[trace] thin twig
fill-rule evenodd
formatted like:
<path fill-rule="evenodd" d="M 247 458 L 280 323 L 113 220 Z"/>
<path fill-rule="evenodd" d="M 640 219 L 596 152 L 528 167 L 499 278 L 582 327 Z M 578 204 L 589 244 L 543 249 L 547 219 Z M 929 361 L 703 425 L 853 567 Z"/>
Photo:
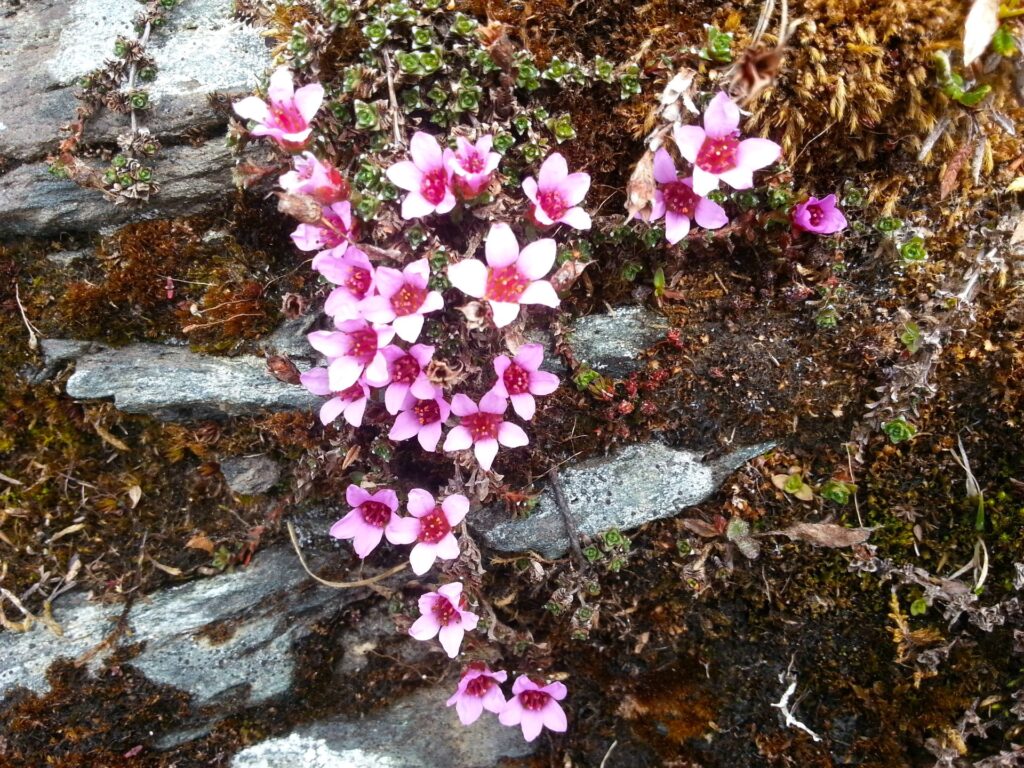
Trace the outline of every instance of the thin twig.
<path fill-rule="evenodd" d="M 569 508 L 559 476 L 557 467 L 553 467 L 548 474 L 554 492 L 556 505 L 565 523 L 569 539 L 570 547 L 578 568 L 582 570 L 585 562 L 579 542 L 579 532 L 575 521 Z"/>
<path fill-rule="evenodd" d="M 38 346 L 38 338 L 37 333 L 39 333 L 38 329 L 28 320 L 26 313 L 20 298 L 19 287 L 16 281 L 14 285 L 16 302 L 20 312 L 23 323 L 28 331 L 29 335 L 29 348 L 35 351 Z"/>
<path fill-rule="evenodd" d="M 614 740 L 607 751 L 600 764 L 599 768 L 605 768 L 608 760 L 617 745 L 617 740 Z"/>
<path fill-rule="evenodd" d="M 394 81 L 391 60 L 387 50 L 383 50 L 382 52 L 386 68 L 386 72 L 390 105 L 391 105 L 392 119 L 395 143 L 397 147 L 403 147 L 404 143 L 401 132 L 401 113 L 398 104 L 394 85 Z"/>
<path fill-rule="evenodd" d="M 302 552 L 292 523 L 289 520 L 286 524 L 293 547 L 303 568 L 309 576 L 322 585 L 337 589 L 345 589 L 362 587 L 372 585 L 404 570 L 408 567 L 408 563 L 403 563 L 375 576 L 350 582 L 336 582 L 323 579 L 312 572 L 308 566 Z"/>

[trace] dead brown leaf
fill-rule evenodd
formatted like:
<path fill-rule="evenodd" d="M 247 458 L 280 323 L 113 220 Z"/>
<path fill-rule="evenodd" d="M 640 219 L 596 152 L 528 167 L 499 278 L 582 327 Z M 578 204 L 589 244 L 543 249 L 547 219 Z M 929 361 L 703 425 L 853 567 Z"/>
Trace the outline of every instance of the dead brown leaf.
<path fill-rule="evenodd" d="M 815 546 L 831 548 L 841 548 L 855 546 L 866 542 L 874 528 L 850 528 L 832 523 L 798 523 L 787 528 L 773 533 L 785 535 L 792 540 L 800 540 Z"/>
<path fill-rule="evenodd" d="M 206 552 L 211 555 L 213 554 L 215 547 L 214 542 L 204 534 L 196 534 L 189 539 L 185 544 L 186 548 L 198 549 Z"/>
<path fill-rule="evenodd" d="M 972 143 L 965 143 L 949 161 L 943 174 L 940 180 L 940 200 L 945 200 L 954 189 L 959 173 L 971 151 Z"/>

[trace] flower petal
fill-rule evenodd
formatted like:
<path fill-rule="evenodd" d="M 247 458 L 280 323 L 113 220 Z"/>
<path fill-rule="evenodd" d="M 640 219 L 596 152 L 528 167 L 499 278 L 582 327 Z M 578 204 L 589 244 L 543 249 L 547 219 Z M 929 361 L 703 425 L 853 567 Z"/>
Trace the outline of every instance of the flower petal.
<path fill-rule="evenodd" d="M 393 516 L 391 520 L 385 528 L 385 535 L 390 543 L 400 545 L 411 544 L 417 540 L 420 528 L 419 521 L 413 518 Z"/>
<path fill-rule="evenodd" d="M 447 560 L 452 560 L 458 558 L 460 554 L 460 549 L 457 538 L 450 532 L 435 544 L 435 554 L 438 559 Z"/>
<path fill-rule="evenodd" d="M 244 119 L 256 121 L 258 123 L 266 123 L 270 113 L 268 105 L 261 99 L 255 96 L 250 96 L 232 104 L 235 113 Z"/>
<path fill-rule="evenodd" d="M 294 87 L 292 73 L 287 67 L 282 66 L 277 68 L 271 75 L 269 79 L 268 87 L 267 91 L 268 97 L 271 101 L 284 102 L 291 100 L 294 94 Z"/>
<path fill-rule="evenodd" d="M 559 377 L 555 374 L 544 371 L 536 371 L 530 375 L 529 391 L 534 395 L 546 395 L 550 394 L 556 390 L 560 383 Z"/>
<path fill-rule="evenodd" d="M 544 348 L 542 344 L 534 343 L 528 343 L 520 346 L 516 352 L 514 358 L 515 363 L 522 368 L 530 372 L 536 372 L 543 361 L 544 353 Z M 503 375 L 504 369 L 497 371 L 497 363 L 498 359 L 503 358 L 507 361 L 508 358 L 502 355 L 495 359 L 495 367 L 499 377 Z"/>
<path fill-rule="evenodd" d="M 410 140 L 410 154 L 416 166 L 426 172 L 443 166 L 443 153 L 436 139 L 431 135 L 421 131 L 417 131 Z"/>
<path fill-rule="evenodd" d="M 673 131 L 673 138 L 680 152 L 684 159 L 691 163 L 695 163 L 699 152 L 703 144 L 706 137 L 705 131 L 697 125 L 683 125 L 681 126 L 676 126 Z"/>
<path fill-rule="evenodd" d="M 402 201 L 401 212 L 402 218 L 408 220 L 426 217 L 435 211 L 435 206 L 431 203 L 417 191 L 412 191 Z"/>
<path fill-rule="evenodd" d="M 505 706 L 499 714 L 499 722 L 504 725 L 509 726 L 513 726 L 520 723 L 524 710 L 518 696 L 514 696 L 508 700 Z"/>
<path fill-rule="evenodd" d="M 485 438 L 487 439 L 477 441 L 474 445 L 474 453 L 481 468 L 488 472 L 491 468 L 494 459 L 498 451 L 498 441 L 492 438 Z"/>
<path fill-rule="evenodd" d="M 466 259 L 448 266 L 447 275 L 450 282 L 465 294 L 474 298 L 482 298 L 486 291 L 488 272 L 486 265 L 477 259 Z"/>
<path fill-rule="evenodd" d="M 506 704 L 506 700 L 499 685 L 495 684 L 490 686 L 481 699 L 483 708 L 493 713 L 500 713 L 504 708 Z"/>
<path fill-rule="evenodd" d="M 488 266 L 495 268 L 505 267 L 516 262 L 520 257 L 520 250 L 518 242 L 509 225 L 502 223 L 496 223 L 491 226 L 485 241 L 485 255 Z"/>
<path fill-rule="evenodd" d="M 388 435 L 389 440 L 400 441 L 409 439 L 415 436 L 419 433 L 421 425 L 415 413 L 411 411 L 404 411 L 398 415 Z"/>
<path fill-rule="evenodd" d="M 740 142 L 737 151 L 737 164 L 752 171 L 760 169 L 773 163 L 778 159 L 781 153 L 781 147 L 777 143 L 761 138 L 750 138 Z"/>
<path fill-rule="evenodd" d="M 407 160 L 401 161 L 387 168 L 386 173 L 387 178 L 396 186 L 407 191 L 419 191 L 423 176 L 423 172 L 418 169 L 415 164 Z"/>
<path fill-rule="evenodd" d="M 329 535 L 334 538 L 341 539 L 349 539 L 354 537 L 356 533 L 365 523 L 362 518 L 361 513 L 357 510 L 353 509 L 343 517 L 334 523 L 329 530 Z"/>
<path fill-rule="evenodd" d="M 356 534 L 353 538 L 353 547 L 355 552 L 361 559 L 365 559 L 380 543 L 383 536 L 383 529 L 368 525 L 364 525 Z"/>
<path fill-rule="evenodd" d="M 498 442 L 507 447 L 513 448 L 527 445 L 529 441 L 528 437 L 524 430 L 519 426 L 510 422 L 504 422 L 499 426 L 498 433 Z"/>
<path fill-rule="evenodd" d="M 428 572 L 433 565 L 436 559 L 436 545 L 428 544 L 419 541 L 411 550 L 409 560 L 414 574 L 419 576 Z"/>
<path fill-rule="evenodd" d="M 311 122 L 322 104 L 324 97 L 324 89 L 322 85 L 318 83 L 310 83 L 296 90 L 293 97 L 295 105 L 307 124 Z"/>
<path fill-rule="evenodd" d="M 505 327 L 515 320 L 519 313 L 519 304 L 513 303 L 489 301 L 492 311 L 492 316 L 495 326 L 499 328 Z M 522 301 L 529 289 L 535 283 L 529 286 L 520 299 Z"/>
<path fill-rule="evenodd" d="M 559 307 L 560 301 L 551 283 L 545 280 L 538 280 L 531 283 L 524 291 L 519 300 L 521 304 L 539 304 L 550 307 Z"/>
<path fill-rule="evenodd" d="M 446 499 L 442 504 L 442 508 L 449 523 L 452 526 L 458 525 L 465 518 L 468 513 L 470 506 L 469 500 L 464 496 L 460 494 L 454 494 Z"/>
<path fill-rule="evenodd" d="M 324 403 L 321 407 L 318 414 L 322 424 L 325 426 L 335 421 L 345 410 L 347 403 L 339 397 L 334 397 Z"/>
<path fill-rule="evenodd" d="M 350 484 L 346 490 L 346 502 L 353 507 L 357 507 L 372 497 L 366 490 L 355 484 Z"/>
<path fill-rule="evenodd" d="M 415 488 L 410 490 L 408 497 L 407 507 L 409 511 L 413 516 L 418 518 L 426 515 L 433 511 L 436 505 L 433 495 L 423 489 Z"/>
<path fill-rule="evenodd" d="M 440 626 L 431 614 L 425 614 L 415 621 L 410 628 L 409 633 L 413 638 L 423 641 L 431 639 L 437 635 L 440 628 Z"/>
<path fill-rule="evenodd" d="M 534 741 L 543 729 L 543 715 L 538 711 L 523 710 L 521 722 L 521 727 L 524 738 L 527 742 Z"/>
<path fill-rule="evenodd" d="M 398 337 L 407 342 L 411 343 L 416 341 L 421 333 L 424 322 L 424 318 L 422 314 L 417 313 L 404 316 L 398 317 L 393 321 L 392 325 Z"/>
<path fill-rule="evenodd" d="M 450 624 L 441 628 L 438 634 L 438 638 L 442 646 L 449 657 L 454 659 L 458 655 L 465 633 L 465 629 L 459 624 Z"/>
<path fill-rule="evenodd" d="M 332 361 L 328 366 L 329 383 L 333 392 L 342 392 L 356 383 L 363 371 L 363 366 L 352 358 L 341 357 Z"/>
<path fill-rule="evenodd" d="M 567 720 L 564 711 L 558 703 L 550 699 L 541 711 L 544 726 L 550 730 L 556 732 L 565 732 L 567 729 Z"/>
<path fill-rule="evenodd" d="M 560 191 L 568 205 L 575 206 L 582 202 L 586 196 L 590 187 L 591 181 L 590 175 L 584 172 L 571 173 L 558 185 Z"/>
<path fill-rule="evenodd" d="M 589 230 L 592 225 L 592 220 L 589 214 L 580 207 L 575 207 L 567 210 L 558 220 L 560 222 L 580 230 Z"/>
<path fill-rule="evenodd" d="M 697 203 L 695 207 L 695 220 L 698 225 L 706 229 L 717 229 L 727 224 L 729 220 L 725 210 L 718 204 L 713 201 L 706 198 L 701 198 Z"/>
<path fill-rule="evenodd" d="M 363 396 L 354 401 L 349 402 L 345 407 L 343 412 L 346 421 L 351 425 L 357 428 L 361 426 L 367 402 L 367 398 Z"/>
<path fill-rule="evenodd" d="M 686 216 L 673 211 L 667 211 L 665 217 L 666 239 L 669 243 L 674 245 L 684 238 L 688 233 L 690 229 L 690 219 Z"/>
<path fill-rule="evenodd" d="M 544 238 L 531 243 L 525 247 L 517 254 L 516 269 L 519 273 L 530 280 L 539 280 L 548 274 L 554 264 L 557 254 L 557 248 L 555 240 L 550 238 Z"/>
<path fill-rule="evenodd" d="M 417 436 L 418 441 L 422 449 L 427 452 L 435 452 L 441 436 L 442 428 L 442 423 L 439 421 L 421 427 Z"/>
<path fill-rule="evenodd" d="M 461 723 L 464 725 L 470 725 L 479 719 L 484 710 L 484 698 L 476 696 L 466 695 L 460 696 L 455 703 L 457 713 Z"/>
<path fill-rule="evenodd" d="M 451 404 L 451 411 L 457 416 L 461 417 L 477 413 L 479 412 L 479 408 L 469 397 L 462 393 L 454 394 Z"/>
<path fill-rule="evenodd" d="M 470 432 L 465 427 L 457 426 L 449 432 L 443 445 L 443 451 L 448 452 L 467 449 L 474 443 Z"/>
<path fill-rule="evenodd" d="M 536 402 L 533 396 L 528 393 L 517 394 L 511 395 L 510 398 L 514 411 L 524 420 L 528 421 L 532 419 L 535 413 L 536 407 Z M 499 431 L 499 441 L 501 441 L 501 435 Z"/>
<path fill-rule="evenodd" d="M 667 184 L 672 183 L 678 180 L 678 174 L 674 162 L 668 152 L 662 147 L 657 150 L 654 157 L 653 166 L 654 179 L 661 184 Z"/>
<path fill-rule="evenodd" d="M 331 395 L 331 391 L 328 382 L 328 377 L 326 368 L 322 367 L 316 367 L 300 374 L 300 383 L 309 391 L 313 394 L 323 396 Z"/>
<path fill-rule="evenodd" d="M 538 191 L 536 179 L 532 177 L 528 177 L 522 181 L 522 189 L 527 197 L 532 203 L 536 204 L 537 200 L 537 193 Z"/>
<path fill-rule="evenodd" d="M 699 197 L 705 197 L 710 192 L 719 188 L 718 175 L 709 172 L 699 166 L 695 166 L 693 170 L 692 183 L 693 190 Z"/>
<path fill-rule="evenodd" d="M 494 414 L 504 414 L 509 404 L 505 398 L 491 390 L 486 393 L 480 400 L 479 409 L 482 412 Z"/>
<path fill-rule="evenodd" d="M 402 409 L 406 397 L 409 393 L 409 385 L 407 384 L 392 382 L 385 391 L 384 401 L 387 412 L 392 415 L 397 415 Z"/>
<path fill-rule="evenodd" d="M 711 137 L 718 138 L 729 136 L 735 132 L 738 128 L 740 116 L 739 107 L 725 92 L 720 91 L 712 100 L 705 111 L 703 122 L 706 133 Z"/>
<path fill-rule="evenodd" d="M 753 185 L 753 170 L 742 166 L 738 166 L 734 168 L 719 174 L 719 178 L 734 189 L 740 190 L 745 189 L 750 189 Z M 696 171 L 701 169 L 695 169 L 695 186 L 696 184 Z"/>
<path fill-rule="evenodd" d="M 550 189 L 556 187 L 568 174 L 568 168 L 565 158 L 559 153 L 555 152 L 548 156 L 540 167 L 537 179 L 539 189 L 544 190 Z"/>

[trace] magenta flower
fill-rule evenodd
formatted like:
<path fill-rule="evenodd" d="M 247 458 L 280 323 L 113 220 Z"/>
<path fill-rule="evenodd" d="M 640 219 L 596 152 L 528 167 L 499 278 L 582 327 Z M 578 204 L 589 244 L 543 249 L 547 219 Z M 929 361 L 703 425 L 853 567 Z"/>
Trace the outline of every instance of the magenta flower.
<path fill-rule="evenodd" d="M 416 132 L 410 142 L 411 160 L 398 162 L 387 169 L 386 174 L 389 180 L 398 187 L 410 192 L 402 201 L 401 215 L 405 220 L 423 217 L 435 212 L 442 214 L 454 209 L 456 201 L 451 185 L 450 159 L 453 153 L 448 149 L 442 150 L 433 136 L 423 132 Z"/>
<path fill-rule="evenodd" d="M 376 289 L 379 295 L 365 300 L 362 306 L 362 314 L 369 321 L 375 323 L 391 323 L 397 335 L 404 341 L 413 342 L 419 337 L 424 321 L 423 314 L 443 309 L 444 303 L 439 291 L 430 291 L 427 286 L 430 273 L 429 261 L 424 258 L 409 264 L 401 271 L 387 267 L 379 267 L 375 274 Z"/>
<path fill-rule="evenodd" d="M 480 137 L 474 145 L 462 136 L 456 137 L 457 147 L 449 162 L 455 189 L 463 199 L 472 199 L 480 195 L 488 186 L 501 159 L 501 155 L 491 151 L 493 138 L 490 134 Z"/>
<path fill-rule="evenodd" d="M 833 194 L 821 199 L 812 196 L 804 202 L 796 205 L 792 212 L 792 225 L 797 229 L 818 234 L 834 234 L 846 228 L 848 223 L 843 213 L 836 205 L 836 196 Z"/>
<path fill-rule="evenodd" d="M 352 539 L 355 553 L 364 560 L 368 554 L 379 545 L 382 538 L 386 533 L 388 524 L 395 518 L 398 505 L 398 498 L 394 491 L 385 489 L 371 495 L 364 489 L 354 484 L 347 487 L 346 500 L 353 509 L 330 528 L 330 536 L 339 539 Z"/>
<path fill-rule="evenodd" d="M 339 246 L 332 249 L 323 251 L 313 258 L 311 266 L 330 282 L 337 286 L 329 295 L 325 303 L 325 311 L 337 321 L 356 320 L 362 317 L 360 302 L 370 294 L 374 285 L 374 269 L 366 254 L 356 246 Z"/>
<path fill-rule="evenodd" d="M 469 510 L 469 500 L 464 496 L 457 494 L 448 497 L 439 505 L 430 493 L 422 489 L 412 489 L 409 493 L 407 508 L 412 518 L 394 518 L 389 529 L 389 541 L 401 544 L 417 542 L 410 553 L 410 564 L 415 575 L 423 575 L 431 568 L 436 559 L 452 560 L 458 557 L 460 552 L 458 543 L 451 529 L 464 519 Z"/>
<path fill-rule="evenodd" d="M 556 732 L 565 732 L 567 728 L 566 716 L 558 702 L 566 697 L 567 693 L 566 687 L 559 681 L 541 687 L 525 675 L 520 675 L 513 684 L 513 697 L 509 699 L 499 716 L 499 720 L 503 725 L 512 726 L 520 724 L 526 741 L 533 741 L 544 727 Z"/>
<path fill-rule="evenodd" d="M 387 346 L 382 351 L 388 366 L 389 383 L 385 392 L 384 401 L 388 413 L 394 415 L 398 414 L 410 393 L 417 399 L 425 400 L 435 397 L 435 388 L 426 375 L 426 369 L 431 361 L 435 350 L 433 346 L 417 344 L 412 346 L 407 352 L 394 345 Z"/>
<path fill-rule="evenodd" d="M 679 179 L 672 158 L 664 148 L 658 148 L 654 160 L 654 177 L 660 186 L 655 193 L 655 199 L 650 219 L 655 220 L 665 215 L 666 240 L 671 244 L 675 244 L 688 234 L 693 219 L 702 227 L 709 229 L 717 229 L 728 223 L 728 218 L 723 208 L 713 201 L 694 193 L 692 177 Z"/>
<path fill-rule="evenodd" d="M 282 189 L 290 193 L 312 196 L 324 206 L 347 199 L 349 194 L 348 184 L 333 165 L 321 161 L 310 152 L 305 151 L 301 157 L 293 157 L 293 170 L 282 175 L 279 180 Z"/>
<path fill-rule="evenodd" d="M 552 268 L 556 255 L 556 245 L 553 239 L 540 239 L 520 250 L 518 242 L 510 227 L 503 223 L 491 224 L 485 243 L 486 265 L 478 259 L 465 259 L 448 267 L 447 272 L 450 282 L 469 296 L 486 299 L 490 302 L 495 325 L 500 328 L 509 324 L 518 316 L 520 304 L 541 304 L 556 308 L 560 302 L 550 282 L 542 279 Z"/>
<path fill-rule="evenodd" d="M 436 387 L 433 396 L 429 398 L 418 398 L 409 393 L 388 435 L 389 439 L 397 441 L 407 440 L 415 436 L 424 451 L 434 452 L 440 439 L 443 424 L 450 414 L 450 405 L 443 399 L 441 387 Z"/>
<path fill-rule="evenodd" d="M 305 251 L 315 251 L 334 248 L 348 243 L 355 235 L 350 202 L 342 201 L 322 208 L 322 222 L 318 224 L 300 223 L 290 237 L 298 249 Z"/>
<path fill-rule="evenodd" d="M 409 633 L 413 638 L 423 641 L 438 637 L 449 658 L 455 658 L 458 654 L 465 632 L 476 628 L 479 620 L 479 616 L 465 609 L 466 604 L 461 581 L 440 586 L 437 591 L 424 594 L 419 600 L 419 608 L 421 615 L 411 627 Z"/>
<path fill-rule="evenodd" d="M 306 389 L 316 395 L 333 397 L 321 406 L 319 417 L 322 423 L 326 426 L 342 415 L 348 423 L 355 427 L 360 427 L 370 391 L 365 381 L 361 380 L 340 391 L 333 391 L 329 384 L 327 368 L 316 367 L 300 374 L 300 381 Z"/>
<path fill-rule="evenodd" d="M 323 86 L 318 83 L 312 83 L 295 90 L 291 72 L 285 67 L 279 67 L 271 76 L 267 92 L 269 103 L 253 95 L 233 104 L 234 111 L 243 119 L 252 120 L 258 124 L 249 132 L 254 136 L 269 136 L 288 150 L 301 149 L 307 142 L 311 132 L 310 123 L 322 103 L 324 96 Z"/>
<path fill-rule="evenodd" d="M 366 383 L 373 387 L 382 386 L 388 383 L 387 362 L 380 350 L 393 340 L 394 330 L 388 326 L 372 326 L 364 320 L 348 320 L 336 323 L 337 331 L 315 331 L 308 334 L 307 339 L 312 347 L 327 357 L 329 361 L 327 368 L 329 387 L 335 392 L 345 390 L 365 373 Z"/>
<path fill-rule="evenodd" d="M 579 205 L 587 194 L 590 184 L 590 174 L 580 172 L 569 174 L 565 158 L 557 152 L 548 156 L 540 167 L 537 179 L 530 177 L 523 180 L 522 185 L 524 192 L 533 204 L 529 215 L 541 226 L 549 226 L 556 222 L 561 222 L 578 229 L 585 230 L 591 227 L 591 218 Z"/>
<path fill-rule="evenodd" d="M 467 726 L 475 722 L 485 709 L 496 714 L 500 713 L 507 703 L 499 685 L 507 680 L 507 673 L 502 670 L 492 672 L 484 662 L 476 661 L 468 665 L 460 680 L 456 691 L 447 701 L 446 705 L 450 707 L 454 705 L 462 724 Z"/>
<path fill-rule="evenodd" d="M 499 444 L 513 448 L 527 445 L 529 441 L 525 431 L 518 425 L 505 421 L 503 416 L 509 401 L 492 390 L 482 397 L 478 406 L 463 394 L 457 394 L 452 398 L 451 411 L 461 419 L 460 425 L 450 431 L 442 449 L 447 452 L 467 449 L 472 445 L 478 462 L 484 470 L 489 470 L 497 453 Z"/>
<path fill-rule="evenodd" d="M 533 418 L 536 407 L 534 395 L 543 396 L 554 392 L 559 384 L 559 378 L 554 374 L 538 370 L 543 358 L 543 346 L 539 344 L 526 344 L 521 346 L 515 356 L 511 360 L 505 355 L 496 356 L 492 364 L 498 379 L 491 391 L 501 397 L 510 399 L 514 410 L 522 418 L 527 421 Z"/>
<path fill-rule="evenodd" d="M 719 187 L 719 178 L 735 189 L 741 190 L 753 187 L 753 172 L 774 162 L 781 155 L 781 146 L 767 139 L 753 138 L 740 141 L 738 128 L 740 115 L 739 108 L 725 92 L 718 92 L 704 112 L 704 128 L 694 125 L 675 126 L 673 136 L 682 156 L 694 165 L 692 186 L 697 195 L 704 196 Z"/>

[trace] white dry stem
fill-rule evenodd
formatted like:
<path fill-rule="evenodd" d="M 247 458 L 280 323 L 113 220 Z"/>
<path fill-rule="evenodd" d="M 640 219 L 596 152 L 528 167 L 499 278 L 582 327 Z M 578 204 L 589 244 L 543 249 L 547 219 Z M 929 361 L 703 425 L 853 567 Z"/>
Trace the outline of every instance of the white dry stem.
<path fill-rule="evenodd" d="M 789 705 L 789 701 L 796 689 L 797 684 L 795 676 L 793 676 L 789 685 L 778 702 L 771 704 L 771 706 L 780 710 L 784 717 L 786 727 L 794 727 L 806 733 L 816 742 L 822 741 L 820 736 L 819 736 L 805 724 L 796 718 L 790 710 Z M 781 675 L 780 678 L 785 679 Z"/>
<path fill-rule="evenodd" d="M 938 121 L 923 142 L 916 158 L 918 162 L 923 162 L 938 141 L 946 131 L 952 122 L 952 118 L 949 114 L 945 114 Z"/>

